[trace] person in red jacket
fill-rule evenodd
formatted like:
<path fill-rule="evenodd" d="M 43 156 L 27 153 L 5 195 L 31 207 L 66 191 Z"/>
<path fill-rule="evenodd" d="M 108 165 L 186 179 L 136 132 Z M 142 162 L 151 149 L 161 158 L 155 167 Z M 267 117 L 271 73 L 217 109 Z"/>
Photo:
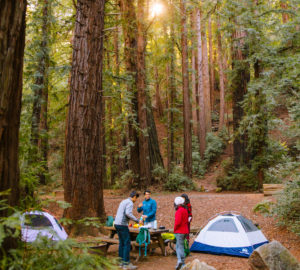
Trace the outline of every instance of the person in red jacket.
<path fill-rule="evenodd" d="M 189 231 L 188 230 L 188 212 L 184 205 L 185 201 L 183 197 L 176 197 L 174 201 L 174 206 L 176 211 L 175 216 L 174 233 L 176 237 L 176 247 L 177 261 L 176 270 L 177 270 L 181 269 L 184 265 L 185 256 L 184 249 L 184 242 L 186 235 Z"/>
<path fill-rule="evenodd" d="M 192 207 L 190 201 L 190 200 L 187 194 L 182 194 L 181 197 L 183 197 L 185 200 L 184 206 L 185 205 L 188 212 L 188 231 L 189 231 L 186 237 L 186 238 L 189 244 L 190 236 L 189 238 L 190 232 L 190 226 L 192 219 Z"/>

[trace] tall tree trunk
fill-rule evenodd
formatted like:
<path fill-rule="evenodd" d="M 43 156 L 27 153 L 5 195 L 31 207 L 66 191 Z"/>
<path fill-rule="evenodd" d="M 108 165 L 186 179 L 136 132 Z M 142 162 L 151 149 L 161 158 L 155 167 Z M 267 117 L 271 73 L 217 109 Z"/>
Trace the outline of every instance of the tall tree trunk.
<path fill-rule="evenodd" d="M 138 123 L 137 114 L 138 110 L 137 97 L 137 89 L 136 85 L 137 79 L 137 66 L 136 61 L 137 43 L 136 39 L 137 33 L 137 27 L 134 0 L 120 0 L 119 4 L 121 12 L 122 20 L 122 24 L 125 44 L 124 51 L 126 72 L 130 79 L 128 80 L 127 89 L 130 94 L 131 92 L 131 110 L 130 115 L 128 121 L 128 138 L 131 143 L 130 148 L 129 168 L 133 172 L 134 176 L 133 182 L 129 184 L 133 185 L 137 185 L 139 182 L 140 168 L 139 145 L 139 140 L 137 131 L 135 127 Z"/>
<path fill-rule="evenodd" d="M 48 81 L 49 59 L 49 28 L 48 30 L 49 18 L 48 20 L 50 4 L 48 0 L 44 0 L 43 15 L 42 37 L 41 50 L 43 53 L 39 66 L 41 67 L 42 75 L 41 93 L 40 118 L 38 140 L 39 138 L 38 147 L 38 151 L 40 159 L 42 163 L 43 170 L 39 176 L 39 180 L 42 185 L 46 184 L 46 176 L 48 173 L 48 112 Z"/>
<path fill-rule="evenodd" d="M 210 92 L 211 104 L 211 108 L 212 112 L 214 110 L 215 98 L 215 91 L 214 87 L 215 85 L 215 74 L 214 70 L 213 51 L 213 44 L 212 27 L 211 16 L 209 16 L 208 24 L 208 28 L 209 46 L 209 59 L 210 77 Z"/>
<path fill-rule="evenodd" d="M 197 60 L 198 62 L 197 53 L 197 12 L 198 11 L 194 10 L 191 15 L 192 40 L 192 42 L 194 45 L 192 48 L 192 62 L 191 60 L 192 68 L 192 98 L 193 96 L 192 103 L 192 111 L 193 127 L 193 131 L 195 135 L 196 135 L 198 139 L 198 143 L 200 143 L 200 125 L 199 121 L 200 121 L 199 113 L 200 113 L 199 106 L 199 102 L 198 81 L 198 69 Z"/>
<path fill-rule="evenodd" d="M 186 15 L 185 0 L 180 0 L 181 18 L 181 38 L 182 60 L 182 65 L 183 87 L 183 111 L 184 133 L 184 172 L 187 176 L 192 177 L 192 147 L 191 124 L 191 108 L 190 103 L 189 86 L 188 63 L 187 39 Z"/>
<path fill-rule="evenodd" d="M 64 166 L 64 192 L 65 200 L 71 203 L 72 207 L 65 210 L 64 216 L 72 219 L 77 220 L 87 217 L 104 217 L 103 187 L 104 167 L 103 152 L 104 154 L 104 131 L 104 105 L 102 85 L 103 41 L 102 33 L 104 22 L 104 0 L 78 0 L 76 17 L 75 30 L 73 45 L 73 53 L 71 77 L 69 109 L 67 121 L 66 142 Z M 86 229 L 79 225 L 72 228 L 72 232 L 76 234 L 87 232 Z"/>
<path fill-rule="evenodd" d="M 176 93 L 175 67 L 176 60 L 176 56 L 174 48 L 175 44 L 175 37 L 174 24 L 175 20 L 174 11 L 171 5 L 169 9 L 171 14 L 170 36 L 169 43 L 169 50 L 170 60 L 169 73 L 170 73 L 168 77 L 170 82 L 168 87 L 169 91 L 168 98 L 168 129 L 167 127 L 168 133 L 168 167 L 168 173 L 171 173 L 173 168 L 173 164 L 175 161 L 174 137 L 174 130 L 175 132 L 174 123 L 174 113 Z"/>
<path fill-rule="evenodd" d="M 205 22 L 204 24 L 202 24 L 202 52 L 202 64 L 203 80 L 204 94 L 205 110 L 206 128 L 206 132 L 210 132 L 211 130 L 211 107 L 210 88 L 210 84 L 209 71 L 207 43 Z"/>
<path fill-rule="evenodd" d="M 155 94 L 156 106 L 158 115 L 160 118 L 163 117 L 163 108 L 160 95 L 160 82 L 158 73 L 158 69 L 156 65 L 155 70 Z"/>
<path fill-rule="evenodd" d="M 220 96 L 220 104 L 219 121 L 219 125 L 218 130 L 219 132 L 223 129 L 225 121 L 224 119 L 225 111 L 225 96 L 224 77 L 224 73 L 222 57 L 222 50 L 221 35 L 219 31 L 217 33 L 217 44 L 218 52 L 217 57 L 219 69 L 219 76 Z M 218 22 L 218 29 L 220 29 L 219 24 Z"/>
<path fill-rule="evenodd" d="M 205 102 L 204 87 L 203 82 L 202 63 L 203 59 L 202 54 L 202 43 L 201 26 L 201 22 L 200 11 L 201 10 L 197 9 L 196 22 L 197 20 L 197 49 L 198 57 L 197 55 L 198 77 L 198 84 L 199 106 L 200 110 L 199 115 L 199 127 L 200 125 L 199 132 L 200 132 L 199 136 L 200 140 L 199 147 L 199 151 L 202 158 L 204 157 L 204 154 L 206 146 L 206 115 Z"/>
<path fill-rule="evenodd" d="M 139 129 L 140 127 L 139 136 L 139 141 L 140 163 L 140 178 L 141 186 L 145 187 L 151 183 L 150 159 L 149 150 L 149 133 L 147 122 L 147 105 L 146 86 L 145 53 L 145 25 L 144 18 L 145 0 L 138 0 L 137 17 L 137 25 L 138 29 L 137 38 L 137 80 L 138 102 L 138 109 Z"/>
<path fill-rule="evenodd" d="M 247 91 L 247 85 L 250 78 L 249 65 L 243 61 L 246 57 L 245 50 L 243 51 L 244 43 L 245 32 L 241 31 L 237 29 L 233 35 L 233 47 L 232 56 L 233 60 L 232 64 L 232 68 L 235 74 L 235 75 L 232 81 L 233 110 L 233 128 L 235 133 L 238 130 L 241 120 L 244 115 L 244 111 L 241 104 Z M 234 157 L 233 159 L 235 168 L 238 168 L 242 165 L 247 163 L 249 159 L 249 153 L 246 152 L 247 146 L 247 135 L 243 133 L 243 135 L 235 137 L 233 144 Z"/>
<path fill-rule="evenodd" d="M 22 86 L 23 62 L 25 39 L 25 19 L 27 0 L 22 0 L 15 1 L 9 0 L 0 0 L 0 34 L 1 38 L 0 47 L 0 109 L 0 192 L 10 190 L 9 196 L 1 195 L 0 200 L 6 199 L 9 205 L 14 206 L 19 203 L 19 168 L 18 159 L 19 137 L 19 132 L 21 108 Z M 0 257 L 6 252 L 17 246 L 17 241 L 10 237 L 4 239 L 0 253 Z M 1 217 L 10 215 L 7 209 L 1 209 L 0 212 Z"/>

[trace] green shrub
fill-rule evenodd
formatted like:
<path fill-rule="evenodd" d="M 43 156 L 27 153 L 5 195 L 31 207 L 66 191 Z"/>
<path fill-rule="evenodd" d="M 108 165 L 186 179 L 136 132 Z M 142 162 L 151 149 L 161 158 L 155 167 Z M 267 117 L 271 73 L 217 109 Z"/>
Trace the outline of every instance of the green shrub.
<path fill-rule="evenodd" d="M 193 140 L 192 163 L 193 169 L 193 174 L 196 175 L 203 176 L 206 172 L 207 167 L 217 159 L 223 152 L 226 145 L 225 143 L 227 138 L 225 132 L 221 132 L 221 137 L 218 136 L 213 133 L 208 133 L 206 137 L 206 147 L 204 155 L 204 159 L 201 158 L 199 151 L 199 144 L 197 139 L 194 135 Z"/>
<path fill-rule="evenodd" d="M 191 190 L 195 190 L 195 185 L 192 179 L 184 175 L 183 174 L 181 169 L 182 168 L 176 167 L 172 170 L 174 171 L 168 176 L 167 181 L 164 185 L 164 189 L 171 191 L 180 191 Z"/>
<path fill-rule="evenodd" d="M 273 213 L 278 221 L 279 225 L 287 226 L 293 232 L 300 236 L 300 176 L 298 175 L 292 182 L 288 182 L 285 186 L 284 190 L 281 195 L 279 195 L 277 202 L 274 208 Z"/>
<path fill-rule="evenodd" d="M 66 241 L 53 241 L 47 238 L 42 237 L 32 243 L 20 242 L 21 228 L 21 212 L 7 205 L 6 200 L 0 200 L 0 209 L 8 211 L 9 210 L 12 214 L 7 217 L 0 217 L 0 247 L 1 251 L 0 264 L 0 269 L 33 270 L 48 270 L 52 269 L 59 270 L 72 269 L 76 270 L 95 269 L 101 270 L 108 269 L 118 269 L 114 266 L 117 262 L 116 260 L 108 259 L 98 254 L 94 255 L 89 253 L 89 247 L 85 244 L 80 244 L 71 239 L 67 239 Z M 17 243 L 16 248 L 12 248 L 8 250 L 4 249 L 4 240 L 9 238 Z M 82 220 L 86 225 L 95 224 L 95 220 Z M 9 193 L 0 192 L 1 197 Z"/>
<path fill-rule="evenodd" d="M 27 243 L 20 243 L 20 247 L 17 249 L 10 250 L 9 254 L 1 260 L 1 269 L 22 269 L 38 270 L 42 269 L 47 270 L 53 269 L 57 270 L 72 269 L 76 270 L 95 269 L 101 270 L 108 269 L 117 269 L 117 267 L 112 265 L 117 261 L 111 261 L 100 255 L 94 255 L 89 253 L 88 247 L 82 244 L 79 244 L 72 240 L 60 241 L 54 242 L 46 238 L 42 238 L 36 241 L 31 244 Z"/>
<path fill-rule="evenodd" d="M 257 189 L 258 186 L 257 175 L 254 171 L 250 169 L 245 166 L 243 166 L 237 169 L 231 169 L 228 173 L 227 175 L 218 177 L 217 180 L 217 186 L 220 187 L 225 190 L 239 190 L 248 191 Z"/>

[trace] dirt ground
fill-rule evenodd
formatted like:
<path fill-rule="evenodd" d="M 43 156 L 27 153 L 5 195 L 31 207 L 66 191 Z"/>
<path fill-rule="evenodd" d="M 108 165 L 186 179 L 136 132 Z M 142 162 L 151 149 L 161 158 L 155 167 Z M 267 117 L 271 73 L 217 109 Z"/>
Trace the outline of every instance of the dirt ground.
<path fill-rule="evenodd" d="M 193 215 L 192 228 L 198 228 L 203 227 L 207 222 L 207 220 L 216 214 L 225 211 L 237 211 L 258 224 L 269 241 L 276 240 L 283 244 L 300 262 L 300 237 L 284 229 L 277 227 L 273 218 L 254 213 L 252 210 L 256 204 L 266 199 L 263 194 L 253 193 L 234 193 L 192 192 L 188 192 L 192 205 Z M 194 253 L 185 260 L 188 262 L 197 258 L 201 261 L 203 261 L 219 270 L 249 270 L 248 260 L 244 258 L 225 256 L 219 256 L 200 253 Z M 158 205 L 157 214 L 158 226 L 165 226 L 166 228 L 173 229 L 175 212 L 173 205 L 174 198 L 182 193 L 168 193 L 160 192 L 156 193 L 154 189 L 152 192 L 152 198 L 156 200 Z M 137 264 L 139 269 L 148 270 L 168 270 L 174 269 L 177 261 L 176 256 L 172 255 L 170 249 L 168 257 L 160 256 L 159 249 L 153 255 L 149 255 Z M 119 191 L 105 190 L 105 206 L 106 214 L 115 216 L 119 203 L 128 196 L 127 192 L 123 194 Z M 63 212 L 52 204 L 49 210 L 59 218 Z M 108 256 L 117 256 L 117 246 L 113 246 L 109 248 Z M 134 214 L 138 217 L 140 216 L 136 210 L 137 205 L 144 199 L 142 195 L 135 204 Z M 56 196 L 58 200 L 62 200 L 62 194 L 60 191 Z M 135 253 L 132 252 L 132 260 L 134 260 Z M 191 239 L 190 243 L 193 243 L 193 239 Z"/>
<path fill-rule="evenodd" d="M 276 240 L 282 243 L 300 262 L 300 238 L 284 229 L 277 228 L 275 221 L 272 218 L 253 213 L 252 209 L 258 203 L 265 199 L 263 194 L 239 193 L 216 193 L 188 192 L 192 204 L 193 216 L 192 227 L 200 228 L 204 226 L 209 218 L 218 213 L 232 210 L 237 211 L 253 221 L 254 223 L 258 223 L 263 232 L 269 241 Z M 197 258 L 201 261 L 203 261 L 219 270 L 245 270 L 249 268 L 247 259 L 227 256 L 220 256 L 198 253 L 193 253 L 187 258 L 187 262 L 191 261 Z M 181 195 L 181 193 L 153 193 L 152 198 L 156 200 L 158 204 L 157 216 L 158 226 L 164 226 L 167 228 L 173 228 L 175 212 L 173 206 L 174 197 Z M 140 269 L 148 270 L 153 269 L 167 270 L 174 269 L 176 262 L 176 257 L 172 255 L 165 257 L 159 256 L 159 252 L 153 256 L 149 256 L 145 260 L 138 264 Z M 115 215 L 119 202 L 127 196 L 117 196 L 106 194 L 105 199 L 105 203 L 107 215 Z M 144 198 L 139 198 L 135 205 L 142 201 Z M 110 253 L 117 252 L 112 249 Z M 138 215 L 135 208 L 134 214 Z"/>

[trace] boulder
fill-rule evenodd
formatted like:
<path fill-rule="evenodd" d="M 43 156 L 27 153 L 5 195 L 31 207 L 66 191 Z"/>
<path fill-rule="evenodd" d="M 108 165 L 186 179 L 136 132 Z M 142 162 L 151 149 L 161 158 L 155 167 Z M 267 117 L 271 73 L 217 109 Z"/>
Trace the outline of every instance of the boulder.
<path fill-rule="evenodd" d="M 294 256 L 282 245 L 277 241 L 272 241 L 271 243 L 263 245 L 256 249 L 251 255 L 248 261 L 252 270 L 300 270 L 300 264 Z"/>
<path fill-rule="evenodd" d="M 201 262 L 197 259 L 196 259 L 191 262 L 187 264 L 182 268 L 180 269 L 183 270 L 217 270 L 213 267 L 208 265 L 204 262 Z"/>

